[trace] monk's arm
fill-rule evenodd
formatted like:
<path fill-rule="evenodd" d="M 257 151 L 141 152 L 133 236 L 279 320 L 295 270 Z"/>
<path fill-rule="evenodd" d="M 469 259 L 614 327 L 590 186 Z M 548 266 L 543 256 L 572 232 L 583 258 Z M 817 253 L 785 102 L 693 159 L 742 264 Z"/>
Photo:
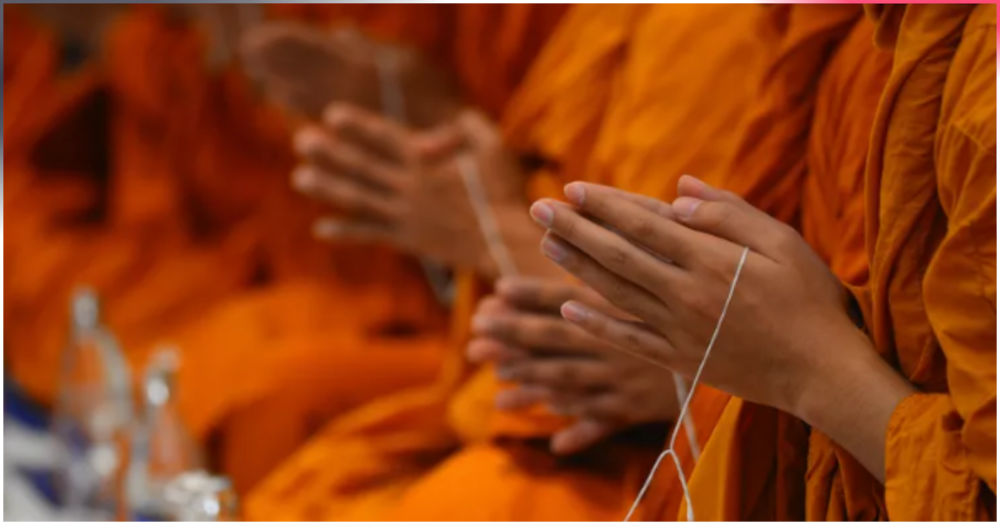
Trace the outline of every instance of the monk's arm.
<path fill-rule="evenodd" d="M 915 388 L 879 356 L 866 336 L 859 330 L 829 340 L 823 352 L 832 355 L 862 355 L 865 359 L 832 359 L 819 365 L 810 379 L 811 386 L 804 390 L 795 413 L 812 426 L 826 434 L 852 454 L 879 480 L 885 480 L 885 452 L 886 432 L 895 409 L 906 398 L 916 392 Z"/>

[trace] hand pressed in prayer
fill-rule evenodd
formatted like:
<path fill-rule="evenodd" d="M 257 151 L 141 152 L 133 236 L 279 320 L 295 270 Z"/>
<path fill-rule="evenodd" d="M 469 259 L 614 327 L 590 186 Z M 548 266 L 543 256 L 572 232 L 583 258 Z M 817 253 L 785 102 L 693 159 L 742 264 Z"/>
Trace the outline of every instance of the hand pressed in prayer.
<path fill-rule="evenodd" d="M 249 74 L 275 102 L 314 122 L 320 120 L 324 109 L 333 102 L 349 103 L 374 112 L 391 111 L 383 97 L 393 91 L 389 96 L 400 97 L 402 115 L 387 115 L 417 127 L 428 127 L 443 122 L 457 114 L 461 101 L 454 83 L 444 70 L 431 64 L 415 51 L 373 40 L 351 28 L 323 31 L 298 23 L 284 21 L 264 23 L 246 32 L 241 43 L 242 55 Z"/>
<path fill-rule="evenodd" d="M 481 301 L 472 325 L 476 336 L 468 348 L 468 357 L 475 362 L 496 361 L 499 379 L 518 385 L 498 394 L 496 404 L 500 410 L 519 410 L 543 402 L 555 413 L 575 418 L 574 423 L 554 435 L 551 443 L 552 451 L 557 454 L 577 453 L 631 426 L 651 422 L 667 422 L 675 419 L 679 411 L 672 372 L 616 350 L 559 317 L 559 307 L 568 300 L 584 302 L 611 315 L 625 316 L 587 288 L 558 281 L 522 278 L 504 278 L 497 286 L 496 294 Z"/>
<path fill-rule="evenodd" d="M 617 306 L 644 321 L 645 325 L 624 323 L 574 300 L 562 305 L 562 316 L 599 338 L 692 377 L 697 370 L 718 321 L 744 247 L 750 249 L 726 317 L 702 376 L 704 382 L 737 396 L 793 413 L 841 442 L 877 475 L 881 475 L 885 429 L 893 408 L 914 389 L 880 358 L 847 313 L 848 295 L 841 284 L 797 232 L 727 192 L 715 189 L 687 176 L 679 184 L 680 197 L 671 205 L 601 186 L 579 183 L 568 185 L 565 192 L 572 206 L 544 200 L 533 204 L 531 215 L 550 230 L 542 244 L 543 252 Z"/>
<path fill-rule="evenodd" d="M 489 278 L 498 277 L 499 270 L 484 238 L 457 161 L 460 155 L 467 155 L 475 162 L 491 213 L 500 230 L 500 236 L 520 272 L 527 274 L 554 274 L 560 271 L 537 252 L 537 243 L 543 235 L 526 214 L 525 177 L 514 157 L 505 150 L 495 127 L 477 113 L 465 112 L 454 121 L 428 131 L 415 131 L 358 108 L 344 105 L 335 105 L 326 112 L 322 126 L 302 129 L 295 137 L 296 148 L 306 161 L 293 173 L 293 184 L 301 191 L 348 213 L 349 220 L 324 219 L 316 224 L 316 235 L 330 239 L 356 239 L 386 242 L 415 255 L 432 259 L 445 265 L 472 269 Z"/>

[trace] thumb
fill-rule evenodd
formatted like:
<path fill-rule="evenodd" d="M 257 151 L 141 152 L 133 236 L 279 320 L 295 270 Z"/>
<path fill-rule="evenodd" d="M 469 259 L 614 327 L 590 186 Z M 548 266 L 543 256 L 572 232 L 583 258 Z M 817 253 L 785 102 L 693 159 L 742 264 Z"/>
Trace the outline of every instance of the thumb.
<path fill-rule="evenodd" d="M 467 109 L 461 112 L 454 122 L 463 133 L 470 148 L 477 153 L 495 150 L 502 145 L 502 138 L 496 125 L 484 114 L 476 110 Z"/>
<path fill-rule="evenodd" d="M 464 132 L 456 122 L 449 122 L 435 127 L 427 131 L 422 132 L 415 136 L 414 146 L 418 155 L 427 159 L 439 159 L 453 154 L 467 142 Z"/>

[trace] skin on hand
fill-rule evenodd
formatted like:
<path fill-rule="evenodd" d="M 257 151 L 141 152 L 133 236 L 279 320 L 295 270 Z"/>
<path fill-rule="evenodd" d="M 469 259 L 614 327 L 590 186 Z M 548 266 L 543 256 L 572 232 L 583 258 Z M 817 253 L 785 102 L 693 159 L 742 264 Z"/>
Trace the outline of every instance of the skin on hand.
<path fill-rule="evenodd" d="M 382 81 L 392 82 L 402 99 L 404 115 L 393 115 L 418 128 L 433 127 L 454 118 L 459 111 L 462 101 L 453 78 L 446 71 L 432 63 L 415 50 L 377 41 L 352 28 L 325 31 L 300 23 L 285 21 L 262 23 L 246 31 L 240 43 L 240 52 L 251 78 L 277 103 L 314 122 L 321 120 L 324 109 L 335 103 L 348 103 L 376 113 L 385 111 Z"/>
<path fill-rule="evenodd" d="M 574 423 L 553 436 L 551 447 L 555 454 L 577 453 L 631 426 L 652 422 L 668 422 L 675 419 L 679 411 L 672 372 L 619 351 L 559 317 L 559 306 L 569 300 L 579 301 L 612 315 L 620 313 L 592 291 L 578 285 L 552 280 L 520 278 L 505 278 L 498 283 L 495 294 L 481 301 L 473 321 L 474 338 L 468 348 L 468 357 L 474 362 L 496 361 L 499 379 L 518 385 L 498 393 L 496 401 L 498 409 L 516 411 L 543 402 L 555 413 L 575 418 Z"/>
<path fill-rule="evenodd" d="M 544 253 L 618 307 L 641 319 L 645 324 L 625 323 L 572 300 L 562 306 L 563 317 L 615 346 L 660 363 L 690 378 L 696 372 L 719 317 L 744 246 L 750 250 L 724 324 L 701 379 L 706 383 L 749 401 L 773 406 L 800 417 L 847 448 L 875 475 L 883 478 L 885 430 L 895 406 L 915 389 L 879 358 L 868 339 L 856 328 L 847 314 L 847 294 L 838 280 L 792 228 L 766 215 L 730 193 L 711 188 L 689 176 L 681 180 L 678 198 L 672 206 L 606 187 L 581 183 L 567 185 L 566 196 L 573 205 L 541 200 L 533 205 L 531 215 L 549 231 L 541 246 Z"/>
<path fill-rule="evenodd" d="M 322 126 L 305 128 L 295 135 L 295 148 L 305 161 L 293 174 L 293 184 L 299 191 L 348 213 L 347 220 L 324 219 L 317 223 L 316 235 L 329 239 L 352 239 L 385 242 L 418 256 L 426 257 L 449 266 L 474 269 L 487 278 L 496 278 L 500 274 L 484 238 L 456 160 L 458 155 L 471 155 L 479 170 L 479 176 L 504 243 L 522 275 L 557 275 L 562 271 L 538 253 L 536 246 L 543 233 L 528 217 L 524 186 L 526 177 L 513 157 L 506 151 L 495 127 L 479 114 L 466 112 L 453 122 L 427 131 L 414 131 L 356 107 L 335 104 L 326 112 Z"/>

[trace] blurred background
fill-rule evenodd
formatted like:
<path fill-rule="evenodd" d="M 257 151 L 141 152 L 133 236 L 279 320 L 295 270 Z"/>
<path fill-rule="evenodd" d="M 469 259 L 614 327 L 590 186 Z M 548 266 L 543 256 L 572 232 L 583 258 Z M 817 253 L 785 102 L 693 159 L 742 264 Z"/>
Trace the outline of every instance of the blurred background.
<path fill-rule="evenodd" d="M 288 181 L 293 168 L 292 130 L 318 119 L 330 101 L 345 101 L 420 128 L 442 121 L 468 101 L 495 117 L 543 40 L 524 38 L 525 46 L 506 48 L 491 28 L 501 21 L 500 10 L 431 5 L 3 5 L 4 101 L 4 513 L 7 520 L 116 519 L 225 520 L 237 516 L 237 496 L 333 414 L 379 393 L 429 380 L 439 360 L 385 375 L 352 398 L 336 398 L 319 412 L 296 414 L 295 424 L 270 426 L 265 432 L 288 431 L 288 445 L 270 455 L 251 453 L 233 437 L 261 433 L 238 426 L 244 414 L 261 414 L 259 403 L 288 376 L 306 385 L 327 381 L 315 365 L 277 371 L 264 349 L 308 352 L 296 341 L 311 340 L 310 352 L 383 340 L 388 345 L 446 331 L 448 309 L 430 267 L 383 246 L 321 243 L 313 236 L 313 221 L 336 211 L 304 197 Z M 564 10 L 556 5 L 537 16 L 510 19 L 521 35 L 548 34 Z M 479 55 L 496 48 L 505 56 L 488 78 L 461 73 L 480 64 Z M 344 326 L 364 327 L 353 339 L 331 326 L 332 318 Z"/>

